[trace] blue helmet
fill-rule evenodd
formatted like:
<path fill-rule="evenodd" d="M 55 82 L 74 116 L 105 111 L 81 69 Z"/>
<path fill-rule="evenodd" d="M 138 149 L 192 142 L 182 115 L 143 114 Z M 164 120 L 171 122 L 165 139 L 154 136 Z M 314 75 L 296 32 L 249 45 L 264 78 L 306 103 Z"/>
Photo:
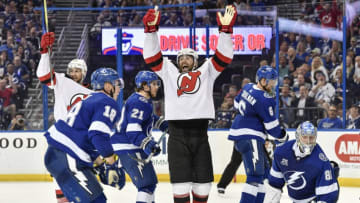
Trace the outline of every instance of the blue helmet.
<path fill-rule="evenodd" d="M 307 155 L 311 154 L 312 151 L 316 144 L 317 133 L 317 129 L 311 122 L 307 121 L 305 121 L 299 125 L 295 133 L 296 141 L 298 146 L 301 150 L 301 151 Z M 308 137 L 306 138 L 301 138 L 303 137 Z"/>
<path fill-rule="evenodd" d="M 277 80 L 278 76 L 278 74 L 276 70 L 270 66 L 266 65 L 261 67 L 257 70 L 256 77 L 256 82 L 260 81 L 263 77 L 264 79 L 265 77 L 267 84 L 269 80 Z"/>
<path fill-rule="evenodd" d="M 97 69 L 92 73 L 91 78 L 91 85 L 94 90 L 104 89 L 104 84 L 107 82 L 111 83 L 114 86 L 119 86 L 122 88 L 123 88 L 123 84 L 120 79 L 117 72 L 118 71 L 113 70 L 115 69 L 102 67 Z"/>
<path fill-rule="evenodd" d="M 153 72 L 149 71 L 141 71 L 139 72 L 138 72 L 135 78 L 136 87 L 139 88 L 141 88 L 142 83 L 145 82 L 146 82 L 149 87 L 150 87 L 150 83 L 153 81 L 159 80 L 157 75 Z"/>

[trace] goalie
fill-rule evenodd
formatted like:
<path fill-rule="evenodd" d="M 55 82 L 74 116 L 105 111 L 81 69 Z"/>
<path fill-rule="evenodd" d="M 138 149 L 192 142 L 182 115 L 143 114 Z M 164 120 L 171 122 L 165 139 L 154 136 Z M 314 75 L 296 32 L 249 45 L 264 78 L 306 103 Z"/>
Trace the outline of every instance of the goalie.
<path fill-rule="evenodd" d="M 219 42 L 214 56 L 207 60 L 201 65 L 198 62 L 198 55 L 195 50 L 186 47 L 178 52 L 176 64 L 172 62 L 167 58 L 162 56 L 157 33 L 160 21 L 160 12 L 155 9 L 149 9 L 143 19 L 146 34 L 145 39 L 143 56 L 147 65 L 162 79 L 164 85 L 165 105 L 165 120 L 169 120 L 168 157 L 170 176 L 170 180 L 172 184 L 175 203 L 190 202 L 190 192 L 192 192 L 194 203 L 202 203 L 207 202 L 209 193 L 213 179 L 213 171 L 211 153 L 207 134 L 208 124 L 208 120 L 214 119 L 215 115 L 213 96 L 213 87 L 216 79 L 232 60 L 233 56 L 233 46 L 231 35 L 233 31 L 233 27 L 237 14 L 235 7 L 231 5 L 226 7 L 225 14 L 217 13 L 217 20 L 219 27 Z"/>
<path fill-rule="evenodd" d="M 308 202 L 329 203 L 333 203 L 337 201 L 339 193 L 337 178 L 339 174 L 339 167 L 335 162 L 331 163 L 327 158 L 320 146 L 316 143 L 317 131 L 313 124 L 307 121 L 300 124 L 295 133 L 296 139 L 287 142 L 281 146 L 276 148 L 274 154 L 274 158 L 271 170 L 268 178 L 269 180 L 269 184 L 267 188 L 264 203 L 276 203 L 280 202 L 281 196 L 281 190 L 285 183 L 287 184 L 288 193 L 293 202 Z"/>

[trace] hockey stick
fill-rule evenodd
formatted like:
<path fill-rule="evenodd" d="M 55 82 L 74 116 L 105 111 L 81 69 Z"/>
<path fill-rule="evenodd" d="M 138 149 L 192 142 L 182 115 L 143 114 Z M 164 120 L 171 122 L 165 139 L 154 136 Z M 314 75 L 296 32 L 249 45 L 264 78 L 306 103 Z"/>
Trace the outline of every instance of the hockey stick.
<path fill-rule="evenodd" d="M 130 158 L 140 163 L 145 164 L 149 163 L 154 155 L 155 153 L 156 152 L 151 152 L 149 156 L 145 159 L 140 159 L 133 156 L 129 154 Z M 161 143 L 161 142 L 165 137 L 168 131 L 166 131 L 168 130 L 164 131 L 159 139 L 156 143 L 158 144 Z"/>
<path fill-rule="evenodd" d="M 48 18 L 47 5 L 47 1 L 45 0 L 43 0 L 44 13 L 44 17 L 46 32 L 49 32 L 48 23 Z M 49 60 L 50 69 L 50 73 L 51 87 L 54 87 L 53 76 L 53 68 L 51 62 L 51 50 L 50 46 L 46 47 L 48 48 Z"/>

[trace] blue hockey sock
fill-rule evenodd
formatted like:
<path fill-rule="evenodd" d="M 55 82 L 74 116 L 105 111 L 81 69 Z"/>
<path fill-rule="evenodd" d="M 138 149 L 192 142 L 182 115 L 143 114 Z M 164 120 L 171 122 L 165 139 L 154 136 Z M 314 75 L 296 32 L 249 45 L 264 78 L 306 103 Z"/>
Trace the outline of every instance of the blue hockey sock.
<path fill-rule="evenodd" d="M 258 191 L 258 187 L 247 183 L 245 183 L 241 197 L 240 203 L 255 203 Z"/>
<path fill-rule="evenodd" d="M 263 203 L 265 195 L 265 188 L 264 184 L 259 184 L 258 188 L 258 192 L 256 197 L 256 201 L 254 202 L 259 203 Z"/>

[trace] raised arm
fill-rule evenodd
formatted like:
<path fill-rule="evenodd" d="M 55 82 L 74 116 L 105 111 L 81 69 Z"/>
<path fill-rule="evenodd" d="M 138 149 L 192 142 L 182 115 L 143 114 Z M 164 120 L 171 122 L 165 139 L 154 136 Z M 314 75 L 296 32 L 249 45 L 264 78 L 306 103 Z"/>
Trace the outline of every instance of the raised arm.
<path fill-rule="evenodd" d="M 223 15 L 219 12 L 217 12 L 217 21 L 219 28 L 219 32 L 220 32 L 217 49 L 216 48 L 215 54 L 211 59 L 211 61 L 217 71 L 222 72 L 227 65 L 230 64 L 233 58 L 233 43 L 231 37 L 232 32 L 233 34 L 233 26 L 235 22 L 237 16 L 237 12 L 235 6 L 231 5 L 226 6 L 226 7 L 224 15 Z"/>
<path fill-rule="evenodd" d="M 160 47 L 157 33 L 159 26 L 161 15 L 160 11 L 158 11 L 154 9 L 149 9 L 143 19 L 145 36 L 143 56 L 146 63 L 155 72 L 160 70 L 162 66 L 163 62 L 163 59 L 162 54 L 160 50 Z"/>
<path fill-rule="evenodd" d="M 53 43 L 54 43 L 55 37 L 53 32 L 48 32 L 43 35 L 41 39 L 41 56 L 36 73 L 37 76 L 41 82 L 42 83 L 48 86 L 51 86 L 50 64 L 48 49 L 48 47 L 52 47 Z M 53 75 L 53 80 L 54 84 L 56 83 L 55 74 L 56 73 L 52 73 Z"/>

